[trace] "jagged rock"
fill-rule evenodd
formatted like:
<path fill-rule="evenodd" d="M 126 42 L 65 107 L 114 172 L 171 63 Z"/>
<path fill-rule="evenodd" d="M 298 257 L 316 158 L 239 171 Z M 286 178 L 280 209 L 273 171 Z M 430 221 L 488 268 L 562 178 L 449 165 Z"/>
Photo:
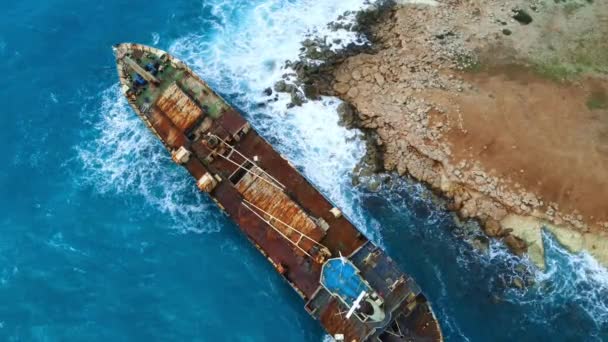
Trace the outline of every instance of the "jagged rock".
<path fill-rule="evenodd" d="M 480 235 L 475 237 L 474 237 L 471 243 L 473 247 L 482 252 L 487 252 L 489 248 L 489 239 L 484 236 Z"/>
<path fill-rule="evenodd" d="M 381 87 L 385 84 L 385 80 L 382 74 L 378 73 L 374 74 L 374 76 L 375 79 L 377 84 Z"/>
<path fill-rule="evenodd" d="M 355 113 L 353 108 L 350 104 L 346 102 L 343 102 L 338 106 L 337 111 L 339 115 L 339 124 L 346 127 L 352 127 L 352 126 L 355 121 Z"/>
<path fill-rule="evenodd" d="M 525 10 L 521 9 L 513 10 L 514 14 L 512 17 L 522 25 L 526 25 L 530 24 L 533 20 L 533 19 Z"/>
<path fill-rule="evenodd" d="M 306 84 L 303 86 L 304 96 L 307 98 L 313 100 L 317 100 L 320 98 L 319 93 L 319 89 L 314 85 L 310 84 Z"/>
<path fill-rule="evenodd" d="M 316 45 L 315 41 L 311 39 L 306 39 L 301 43 L 303 47 L 308 48 Z"/>
<path fill-rule="evenodd" d="M 517 277 L 513 277 L 511 285 L 519 289 L 523 289 L 524 288 L 524 284 L 521 278 Z"/>
<path fill-rule="evenodd" d="M 376 143 L 377 138 L 371 133 L 366 136 L 366 153 L 360 161 L 358 162 L 353 171 L 353 177 L 352 181 L 354 185 L 360 184 L 361 178 L 366 178 L 374 176 L 378 172 L 382 171 L 382 167 L 383 163 L 382 156 L 380 148 Z"/>
<path fill-rule="evenodd" d="M 283 80 L 278 80 L 274 85 L 274 90 L 277 92 L 289 92 L 287 83 Z"/>
<path fill-rule="evenodd" d="M 342 95 L 346 94 L 350 88 L 350 86 L 346 83 L 341 83 L 339 82 L 334 84 L 333 89 L 338 93 Z"/>
<path fill-rule="evenodd" d="M 364 185 L 365 185 L 366 189 L 371 192 L 377 192 L 382 184 L 382 181 L 379 176 L 373 176 L 368 179 L 367 180 Z"/>
<path fill-rule="evenodd" d="M 512 253 L 519 256 L 523 256 L 527 251 L 527 245 L 525 241 L 513 235 L 508 235 L 503 238 L 503 241 Z"/>
<path fill-rule="evenodd" d="M 493 219 L 487 219 L 484 226 L 484 231 L 488 236 L 493 237 L 498 237 L 502 235 L 503 234 L 503 230 L 499 222 Z"/>
<path fill-rule="evenodd" d="M 347 95 L 348 97 L 353 98 L 357 97 L 359 95 L 359 91 L 357 87 L 352 87 L 348 90 Z"/>
<path fill-rule="evenodd" d="M 321 51 L 316 48 L 310 48 L 306 50 L 305 57 L 314 60 L 318 60 L 323 58 L 324 56 L 324 55 Z"/>
<path fill-rule="evenodd" d="M 305 101 L 304 96 L 298 91 L 294 89 L 294 90 L 291 91 L 291 103 L 296 106 L 301 106 Z"/>
<path fill-rule="evenodd" d="M 338 82 L 344 83 L 348 83 L 351 79 L 351 75 L 349 73 L 345 72 L 342 72 L 335 75 L 335 80 Z"/>
<path fill-rule="evenodd" d="M 453 31 L 448 31 L 443 33 L 437 34 L 436 33 L 435 38 L 442 40 L 448 37 L 454 36 L 455 35 Z"/>

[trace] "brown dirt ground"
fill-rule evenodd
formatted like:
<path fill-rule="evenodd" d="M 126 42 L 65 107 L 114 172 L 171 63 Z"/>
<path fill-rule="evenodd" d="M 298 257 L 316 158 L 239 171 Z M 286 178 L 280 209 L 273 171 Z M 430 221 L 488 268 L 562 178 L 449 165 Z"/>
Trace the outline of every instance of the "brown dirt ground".
<path fill-rule="evenodd" d="M 463 74 L 464 78 L 474 86 L 473 90 L 468 90 L 458 95 L 442 93 L 441 98 L 433 96 L 439 104 L 448 101 L 459 105 L 464 129 L 452 128 L 445 137 L 451 145 L 454 163 L 464 159 L 477 161 L 492 174 L 540 195 L 544 201 L 557 203 L 560 212 L 571 213 L 577 209 L 587 223 L 608 221 L 608 118 L 608 109 L 588 109 L 588 102 L 592 94 L 608 93 L 608 80 L 584 79 L 574 83 L 560 83 L 540 77 L 528 69 L 509 66 L 482 72 Z M 455 116 L 452 120 L 457 120 L 455 113 L 447 113 Z"/>

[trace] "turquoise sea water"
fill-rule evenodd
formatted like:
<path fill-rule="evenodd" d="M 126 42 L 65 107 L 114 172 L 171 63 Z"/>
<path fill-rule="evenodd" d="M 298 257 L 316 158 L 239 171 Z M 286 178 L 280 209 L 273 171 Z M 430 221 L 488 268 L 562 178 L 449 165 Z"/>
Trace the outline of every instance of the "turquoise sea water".
<path fill-rule="evenodd" d="M 371 239 L 384 246 L 404 270 L 416 278 L 435 307 L 448 341 L 608 341 L 608 272 L 587 255 L 571 255 L 560 249 L 547 235 L 548 271 L 533 273 L 539 286 L 521 291 L 503 286 L 522 269 L 516 259 L 506 254 L 500 244 L 492 243 L 489 254 L 478 253 L 453 234 L 453 218 L 419 185 L 396 180 L 376 194 L 351 186 L 349 172 L 365 149 L 358 133 L 337 126 L 336 99 L 328 98 L 288 111 L 283 100 L 260 109 L 256 104 L 264 99 L 261 91 L 281 76 L 283 61 L 297 57 L 299 44 L 308 32 L 324 33 L 324 25 L 346 10 L 359 9 L 364 0 L 320 1 L 301 0 L 115 1 L 50 1 L 28 0 L 4 4 L 0 17 L 0 98 L 3 102 L 0 141 L 5 151 L 0 173 L 0 341 L 318 341 L 327 338 L 317 323 L 308 317 L 299 298 L 204 195 L 199 194 L 185 172 L 172 164 L 164 151 L 119 96 L 111 44 L 132 40 L 170 50 L 192 66 L 252 121 L 253 125 L 359 225 Z M 338 34 L 346 41 L 358 39 L 344 32 Z"/>

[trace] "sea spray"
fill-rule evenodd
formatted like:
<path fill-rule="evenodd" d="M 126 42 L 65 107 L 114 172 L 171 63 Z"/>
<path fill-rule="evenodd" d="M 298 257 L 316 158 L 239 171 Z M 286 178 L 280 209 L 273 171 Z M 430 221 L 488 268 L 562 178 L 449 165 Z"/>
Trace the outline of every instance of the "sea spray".
<path fill-rule="evenodd" d="M 290 70 L 283 67 L 286 60 L 294 60 L 298 58 L 302 41 L 312 35 L 323 35 L 331 39 L 340 39 L 340 44 L 335 44 L 336 49 L 361 40 L 359 35 L 343 29 L 331 30 L 326 24 L 348 10 L 356 10 L 366 6 L 364 1 L 351 0 L 338 3 L 302 1 L 298 2 L 271 1 L 259 2 L 245 6 L 237 4 L 227 11 L 225 4 L 215 5 L 211 11 L 217 15 L 204 22 L 213 28 L 211 41 L 196 39 L 195 35 L 176 40 L 170 50 L 185 61 L 211 85 L 238 107 L 260 133 L 293 162 L 299 170 L 317 186 L 367 233 L 379 239 L 375 231 L 367 228 L 368 224 L 352 204 L 352 195 L 349 176 L 357 162 L 366 151 L 359 132 L 348 130 L 338 125 L 337 107 L 341 101 L 332 97 L 305 103 L 301 106 L 287 109 L 289 94 L 276 94 L 275 100 L 270 100 L 263 90 L 271 86 Z M 227 19 L 239 17 L 242 25 L 236 26 Z M 218 14 L 218 8 L 222 9 L 223 16 Z M 261 109 L 259 103 L 265 103 Z"/>
<path fill-rule="evenodd" d="M 608 331 L 608 270 L 597 262 L 592 256 L 585 252 L 573 254 L 567 251 L 550 232 L 544 231 L 543 236 L 547 267 L 546 271 L 537 270 L 536 275 L 537 286 L 529 288 L 525 291 L 512 291 L 507 298 L 515 303 L 524 304 L 533 304 L 538 309 L 530 313 L 531 318 L 541 323 L 547 323 L 546 316 L 551 313 L 557 312 L 567 307 L 571 310 L 585 312 L 594 323 L 597 331 Z"/>
<path fill-rule="evenodd" d="M 188 179 L 184 170 L 174 165 L 170 157 L 158 139 L 152 135 L 142 121 L 132 112 L 117 85 L 102 93 L 102 102 L 99 110 L 81 114 L 85 117 L 99 116 L 100 120 L 94 126 L 93 140 L 77 148 L 79 158 L 87 172 L 82 175 L 84 183 L 94 187 L 102 194 L 112 193 L 119 194 L 127 192 L 139 194 L 146 202 L 172 218 L 176 228 L 183 231 L 210 232 L 218 230 L 217 218 L 219 214 L 210 199 L 199 192 Z M 139 214 L 145 215 L 145 211 Z"/>

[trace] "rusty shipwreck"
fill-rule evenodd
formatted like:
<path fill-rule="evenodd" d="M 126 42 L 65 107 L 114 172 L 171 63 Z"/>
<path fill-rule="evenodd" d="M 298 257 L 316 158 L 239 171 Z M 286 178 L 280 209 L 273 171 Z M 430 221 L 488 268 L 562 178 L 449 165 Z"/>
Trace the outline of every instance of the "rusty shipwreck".
<path fill-rule="evenodd" d="M 187 169 L 202 192 L 207 192 L 222 210 L 235 221 L 244 234 L 304 300 L 307 312 L 321 323 L 325 330 L 338 341 L 442 341 L 441 330 L 428 302 L 413 279 L 402 273 L 391 259 L 351 224 L 348 219 L 296 170 L 293 166 L 259 135 L 241 115 L 217 94 L 185 64 L 164 51 L 137 44 L 118 44 L 114 48 L 121 89 L 133 109 L 170 152 L 174 161 Z"/>

